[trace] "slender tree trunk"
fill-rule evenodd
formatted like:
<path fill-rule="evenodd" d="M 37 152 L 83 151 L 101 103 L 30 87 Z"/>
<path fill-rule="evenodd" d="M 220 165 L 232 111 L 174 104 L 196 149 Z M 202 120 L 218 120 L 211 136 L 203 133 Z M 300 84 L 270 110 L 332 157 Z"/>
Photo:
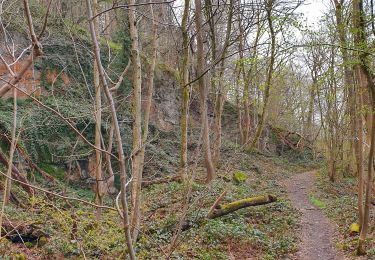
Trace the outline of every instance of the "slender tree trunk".
<path fill-rule="evenodd" d="M 117 143 L 118 155 L 118 160 L 120 173 L 121 189 L 121 202 L 123 207 L 122 214 L 123 226 L 125 235 L 125 239 L 127 244 L 128 253 L 131 260 L 136 259 L 135 252 L 132 243 L 131 233 L 130 228 L 128 206 L 127 202 L 126 183 L 126 179 L 127 177 L 126 172 L 125 159 L 119 123 L 117 117 L 117 113 L 112 95 L 109 89 L 103 66 L 102 66 L 100 54 L 100 50 L 97 37 L 96 35 L 93 20 L 90 18 L 93 17 L 91 5 L 91 0 L 86 0 L 87 5 L 88 19 L 90 28 L 90 32 L 92 40 L 94 47 L 94 52 L 97 65 L 102 85 L 104 88 L 104 92 L 108 101 L 109 107 L 111 114 L 112 120 L 114 127 L 114 131 Z"/>
<path fill-rule="evenodd" d="M 141 191 L 142 175 L 144 167 L 144 161 L 149 129 L 149 121 L 151 109 L 152 102 L 152 98 L 154 86 L 154 73 L 156 64 L 157 52 L 157 28 L 156 23 L 154 17 L 154 13 L 152 4 L 150 4 L 150 17 L 152 21 L 152 52 L 151 63 L 150 61 L 147 83 L 146 101 L 144 114 L 143 127 L 144 125 L 142 140 L 142 145 L 140 153 L 140 166 L 141 180 L 138 184 L 138 210 L 139 210 L 138 223 L 137 227 L 133 230 L 133 240 L 136 241 L 139 233 L 141 213 L 140 211 L 141 207 L 141 203 L 142 201 L 140 195 L 141 195 Z"/>
<path fill-rule="evenodd" d="M 311 86 L 310 85 L 309 95 L 308 112 L 306 121 L 307 121 L 305 132 L 304 134 L 305 136 L 306 137 L 310 139 L 312 134 L 313 116 L 314 111 L 314 107 L 315 91 L 316 81 L 313 76 L 313 82 Z"/>
<path fill-rule="evenodd" d="M 136 241 L 140 225 L 141 211 L 140 213 L 141 195 L 141 183 L 142 179 L 141 162 L 142 137 L 141 120 L 141 87 L 142 83 L 141 72 L 141 64 L 139 50 L 138 33 L 136 17 L 136 7 L 132 7 L 128 13 L 129 26 L 130 38 L 132 43 L 131 56 L 133 67 L 133 93 L 132 100 L 133 128 L 133 136 L 132 159 L 132 204 L 133 206 L 131 219 L 133 236 L 133 240 Z M 129 0 L 129 5 L 135 5 L 135 0 Z"/>
<path fill-rule="evenodd" d="M 235 70 L 236 78 L 235 83 L 236 81 L 235 93 L 236 105 L 238 116 L 238 126 L 240 138 L 240 142 L 242 145 L 243 140 L 242 121 L 242 113 L 239 89 L 240 73 L 240 67 L 238 66 L 236 66 Z"/>
<path fill-rule="evenodd" d="M 2 230 L 3 218 L 4 216 L 5 206 L 9 203 L 11 195 L 11 182 L 12 172 L 13 162 L 14 152 L 16 148 L 17 141 L 16 137 L 17 125 L 17 89 L 13 87 L 13 124 L 11 134 L 11 142 L 9 154 L 9 160 L 5 182 L 4 188 L 3 199 L 0 218 L 0 230 Z M 1 236 L 1 231 L 0 233 L 0 238 Z"/>
<path fill-rule="evenodd" d="M 184 0 L 184 10 L 182 20 L 181 28 L 182 32 L 183 48 L 183 52 L 181 83 L 182 92 L 181 115 L 180 119 L 181 137 L 180 160 L 180 175 L 182 180 L 186 180 L 187 176 L 188 158 L 187 140 L 188 132 L 188 118 L 189 94 L 189 84 L 188 86 L 189 76 L 188 66 L 189 60 L 189 38 L 187 24 L 188 26 L 188 21 L 190 4 L 190 0 Z"/>
<path fill-rule="evenodd" d="M 101 90 L 99 74 L 98 69 L 96 62 L 94 62 L 93 69 L 95 96 L 94 112 L 95 114 L 95 147 L 101 147 L 101 103 Z M 100 150 L 96 149 L 95 152 L 95 176 L 96 180 L 95 195 L 95 202 L 99 205 L 103 205 L 103 186 L 102 163 L 102 154 Z M 92 6 L 93 10 L 94 17 L 98 12 L 98 4 L 97 0 L 93 0 Z M 99 33 L 98 20 L 94 18 L 94 27 L 97 37 L 99 37 Z M 96 217 L 99 220 L 101 216 L 101 208 L 97 208 Z"/>
<path fill-rule="evenodd" d="M 353 137 L 355 133 L 355 121 L 354 123 L 355 118 L 354 105 L 355 105 L 354 98 L 355 98 L 353 88 L 354 88 L 353 79 L 353 69 L 350 63 L 348 50 L 344 47 L 347 46 L 347 38 L 345 30 L 345 25 L 343 21 L 343 11 L 342 9 L 344 1 L 342 0 L 334 0 L 335 6 L 335 10 L 337 29 L 341 47 L 340 49 L 343 62 L 344 70 L 344 78 L 345 88 L 348 94 L 348 111 L 350 116 L 349 123 L 351 125 L 348 135 Z M 353 156 L 354 142 L 349 140 L 349 149 L 347 153 L 347 159 L 346 161 L 347 167 L 345 168 L 351 172 L 353 171 L 353 167 L 350 166 L 353 164 Z"/>
<path fill-rule="evenodd" d="M 242 97 L 240 100 L 240 93 L 238 88 L 239 86 L 239 81 L 241 74 L 243 81 L 246 77 L 245 75 L 244 50 L 244 45 L 245 35 L 244 30 L 242 24 L 242 16 L 243 12 L 242 9 L 239 13 L 238 20 L 239 34 L 238 45 L 239 51 L 238 49 L 240 61 L 237 67 L 238 69 L 238 75 L 237 82 L 238 84 L 237 89 L 238 107 L 241 112 L 239 117 L 240 121 L 239 120 L 240 128 L 240 142 L 243 146 L 247 141 L 248 135 L 247 131 L 246 126 L 243 121 L 246 121 L 246 117 L 247 117 L 246 113 L 247 109 L 248 91 L 245 86 L 246 84 L 243 85 Z M 244 114 L 242 113 L 242 109 L 244 110 Z"/>
<path fill-rule="evenodd" d="M 202 129 L 202 139 L 204 158 L 206 170 L 207 171 L 206 182 L 210 182 L 214 179 L 215 175 L 215 171 L 214 166 L 212 160 L 210 144 L 209 129 L 209 125 L 207 111 L 207 105 L 208 91 L 205 80 L 205 76 L 203 75 L 204 61 L 203 34 L 202 36 L 202 13 L 201 0 L 195 0 L 195 23 L 197 32 L 196 36 L 197 40 L 197 75 L 200 77 L 198 81 L 199 88 L 200 104 L 201 119 Z"/>
<path fill-rule="evenodd" d="M 254 84 L 256 76 L 254 72 L 256 73 L 257 67 L 257 56 L 258 48 L 257 46 L 259 42 L 260 36 L 261 38 L 262 23 L 260 20 L 260 15 L 258 12 L 257 17 L 257 30 L 255 35 L 255 39 L 253 45 L 251 55 L 253 62 L 250 63 L 249 71 L 245 74 L 245 68 L 243 68 L 244 85 L 243 98 L 244 115 L 243 138 L 244 138 L 243 143 L 244 145 L 248 146 L 249 138 L 250 140 L 251 120 L 250 112 L 251 106 L 250 87 Z"/>
<path fill-rule="evenodd" d="M 358 212 L 359 224 L 361 228 L 363 225 L 363 215 L 364 217 L 363 200 L 364 187 L 363 176 L 364 175 L 363 168 L 363 160 L 364 162 L 363 155 L 363 122 L 361 113 L 363 105 L 362 104 L 362 96 L 359 92 L 364 90 L 357 86 L 354 94 L 356 95 L 354 96 L 356 103 L 355 112 L 353 121 L 354 125 L 355 132 L 354 139 L 354 144 L 356 163 L 357 172 L 358 180 Z"/>
<path fill-rule="evenodd" d="M 369 68 L 369 59 L 368 48 L 365 30 L 365 15 L 363 11 L 363 4 L 362 0 L 353 0 L 352 2 L 353 14 L 352 12 L 353 22 L 354 42 L 355 48 L 361 50 L 356 52 L 358 60 L 358 64 L 355 65 L 356 69 L 356 75 L 358 78 L 359 87 L 364 90 L 367 89 L 370 96 L 370 100 L 371 108 L 370 112 L 371 118 L 375 110 L 375 86 L 373 82 L 371 72 Z M 368 158 L 368 165 L 366 182 L 365 193 L 365 200 L 361 230 L 358 242 L 357 254 L 363 254 L 366 252 L 364 243 L 366 239 L 368 230 L 369 220 L 369 213 L 371 204 L 371 200 L 373 180 L 373 163 L 375 144 L 375 120 L 371 120 L 371 133 L 370 146 Z"/>
<path fill-rule="evenodd" d="M 222 116 L 226 94 L 225 85 L 223 77 L 224 77 L 225 65 L 225 58 L 229 44 L 231 31 L 232 31 L 233 4 L 234 0 L 230 0 L 228 14 L 226 29 L 226 34 L 224 43 L 220 58 L 221 58 L 220 67 L 218 73 L 219 77 L 217 95 L 215 101 L 215 111 L 214 130 L 213 153 L 213 161 L 216 168 L 219 163 L 220 159 L 220 155 L 222 130 Z"/>
<path fill-rule="evenodd" d="M 268 0 L 266 6 L 267 15 L 267 19 L 269 27 L 271 39 L 271 45 L 270 60 L 265 86 L 263 103 L 263 107 L 260 119 L 256 129 L 255 135 L 251 146 L 256 147 L 258 143 L 263 130 L 264 125 L 266 120 L 266 116 L 268 107 L 268 103 L 270 94 L 270 90 L 272 82 L 272 78 L 273 74 L 275 58 L 276 46 L 276 35 L 274 31 L 272 17 L 273 0 Z"/>
<path fill-rule="evenodd" d="M 9 203 L 11 191 L 11 180 L 12 168 L 13 164 L 14 152 L 16 147 L 17 139 L 16 141 L 17 121 L 17 89 L 13 87 L 13 119 L 11 135 L 11 143 L 10 147 L 8 164 L 7 173 L 7 177 L 5 181 L 4 192 L 4 200 L 3 202 L 5 206 Z"/>

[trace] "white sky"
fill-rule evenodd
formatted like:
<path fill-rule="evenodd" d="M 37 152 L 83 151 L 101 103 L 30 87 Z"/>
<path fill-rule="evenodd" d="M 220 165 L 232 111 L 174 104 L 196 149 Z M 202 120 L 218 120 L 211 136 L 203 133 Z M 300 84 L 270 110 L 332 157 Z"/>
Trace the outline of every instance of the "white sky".
<path fill-rule="evenodd" d="M 312 26 L 318 22 L 320 18 L 324 13 L 327 9 L 330 0 L 306 0 L 302 6 L 297 9 L 299 12 L 303 13 L 308 25 Z"/>

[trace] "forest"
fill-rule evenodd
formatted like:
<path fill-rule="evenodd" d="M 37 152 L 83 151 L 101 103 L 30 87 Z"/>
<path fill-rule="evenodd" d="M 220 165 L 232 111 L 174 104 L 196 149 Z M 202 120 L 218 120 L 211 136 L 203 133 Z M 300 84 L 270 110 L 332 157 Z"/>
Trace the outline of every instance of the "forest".
<path fill-rule="evenodd" d="M 35 259 L 309 259 L 375 259 L 375 179 L 375 13 L 374 0 L 38 0 L 0 0 L 0 259 Z"/>

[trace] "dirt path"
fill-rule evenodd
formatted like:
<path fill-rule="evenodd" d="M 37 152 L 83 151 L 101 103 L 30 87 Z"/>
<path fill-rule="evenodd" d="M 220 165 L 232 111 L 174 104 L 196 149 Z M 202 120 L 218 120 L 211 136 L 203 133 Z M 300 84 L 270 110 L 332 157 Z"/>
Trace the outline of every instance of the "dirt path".
<path fill-rule="evenodd" d="M 306 172 L 294 176 L 286 182 L 286 185 L 288 190 L 288 194 L 294 206 L 302 212 L 301 223 L 302 228 L 301 239 L 301 243 L 299 247 L 299 251 L 296 255 L 296 258 L 300 260 L 342 260 L 346 258 L 342 255 L 337 253 L 331 241 L 334 231 L 334 227 L 327 217 L 318 209 L 311 204 L 309 200 L 309 193 L 313 187 L 314 181 L 314 172 Z"/>

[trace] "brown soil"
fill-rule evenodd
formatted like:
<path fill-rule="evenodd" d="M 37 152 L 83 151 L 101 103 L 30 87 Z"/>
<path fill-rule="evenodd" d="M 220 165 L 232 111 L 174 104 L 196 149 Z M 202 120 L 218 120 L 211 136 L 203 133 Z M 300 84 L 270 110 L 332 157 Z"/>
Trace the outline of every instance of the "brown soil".
<path fill-rule="evenodd" d="M 294 205 L 302 214 L 300 223 L 301 227 L 301 236 L 300 234 L 301 241 L 299 247 L 299 251 L 295 254 L 296 259 L 307 260 L 342 260 L 346 258 L 336 250 L 332 241 L 333 235 L 335 231 L 334 225 L 329 220 L 321 211 L 321 210 L 312 205 L 308 197 L 310 192 L 314 185 L 314 172 L 306 172 L 304 173 L 295 175 L 286 182 L 289 197 Z"/>

